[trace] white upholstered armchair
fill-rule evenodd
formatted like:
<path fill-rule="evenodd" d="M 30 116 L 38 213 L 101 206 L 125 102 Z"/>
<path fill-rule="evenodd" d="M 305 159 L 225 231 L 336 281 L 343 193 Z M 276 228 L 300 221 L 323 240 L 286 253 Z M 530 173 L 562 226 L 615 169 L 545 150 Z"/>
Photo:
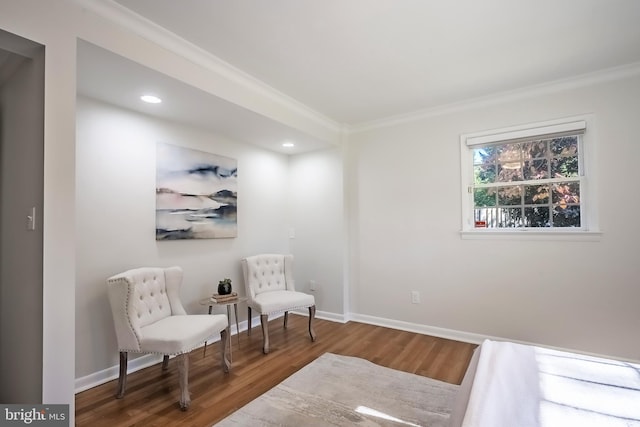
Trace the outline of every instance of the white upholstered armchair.
<path fill-rule="evenodd" d="M 313 323 L 316 309 L 314 296 L 304 293 L 295 291 L 293 275 L 293 256 L 278 254 L 262 254 L 248 257 L 242 260 L 242 264 L 247 298 L 248 312 L 248 333 L 251 334 L 251 327 L 252 309 L 260 313 L 263 336 L 263 353 L 267 354 L 269 350 L 268 316 L 284 312 L 284 327 L 287 328 L 288 312 L 295 309 L 309 308 L 309 332 L 312 342 L 316 339 Z"/>
<path fill-rule="evenodd" d="M 107 279 L 109 299 L 112 311 L 120 356 L 119 380 L 116 397 L 121 399 L 125 393 L 128 352 L 163 354 L 162 370 L 167 370 L 169 355 L 177 355 L 180 386 L 180 408 L 185 411 L 190 405 L 188 386 L 189 352 L 216 334 L 221 334 L 221 351 L 222 367 L 225 373 L 229 371 L 229 362 L 225 355 L 228 337 L 228 320 L 226 315 L 187 315 L 181 303 L 179 295 L 183 275 L 181 267 L 168 268 L 140 268 L 127 271 Z"/>

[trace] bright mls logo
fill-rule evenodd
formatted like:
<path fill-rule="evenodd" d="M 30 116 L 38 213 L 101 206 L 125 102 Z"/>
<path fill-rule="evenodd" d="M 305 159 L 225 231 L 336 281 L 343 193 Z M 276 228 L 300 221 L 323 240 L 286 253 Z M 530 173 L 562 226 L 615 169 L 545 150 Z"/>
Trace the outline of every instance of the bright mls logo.
<path fill-rule="evenodd" d="M 8 404 L 6 405 L 0 404 L 0 427 L 9 426 L 27 425 L 42 426 L 68 426 L 69 418 L 69 405 L 65 404 L 45 405 L 28 405 Z"/>

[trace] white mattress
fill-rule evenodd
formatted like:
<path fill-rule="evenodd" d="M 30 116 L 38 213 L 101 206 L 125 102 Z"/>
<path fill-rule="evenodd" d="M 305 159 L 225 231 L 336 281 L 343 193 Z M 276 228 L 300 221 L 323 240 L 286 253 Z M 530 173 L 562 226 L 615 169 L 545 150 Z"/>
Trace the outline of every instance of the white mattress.
<path fill-rule="evenodd" d="M 556 427 L 560 426 L 601 427 L 640 427 L 640 365 L 529 346 L 505 342 L 498 342 L 486 340 L 477 350 L 461 387 L 459 398 L 451 418 L 451 427 Z"/>

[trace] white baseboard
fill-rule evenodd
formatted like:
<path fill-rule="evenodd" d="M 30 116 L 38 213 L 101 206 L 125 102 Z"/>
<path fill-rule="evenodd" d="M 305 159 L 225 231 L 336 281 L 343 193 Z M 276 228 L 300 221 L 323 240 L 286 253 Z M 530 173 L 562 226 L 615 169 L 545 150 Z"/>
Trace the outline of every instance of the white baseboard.
<path fill-rule="evenodd" d="M 350 318 L 351 320 L 363 323 L 411 332 L 464 342 L 476 344 L 480 344 L 486 339 L 490 339 L 499 340 L 499 338 L 482 335 L 432 326 L 401 321 L 360 314 L 351 313 Z"/>
<path fill-rule="evenodd" d="M 316 311 L 316 317 L 325 320 L 341 323 L 347 323 L 349 319 L 348 318 L 348 317 L 342 314 L 328 312 L 322 311 Z"/>
<path fill-rule="evenodd" d="M 118 378 L 119 372 L 119 366 L 115 365 L 108 368 L 80 378 L 76 378 L 75 383 L 75 393 L 78 393 L 108 382 Z M 154 354 L 146 354 L 134 359 L 130 360 L 129 359 L 127 372 L 129 373 L 137 371 L 161 362 L 163 356 Z M 114 385 L 114 393 L 117 391 Z"/>
<path fill-rule="evenodd" d="M 321 311 L 316 311 L 315 317 L 325 320 L 341 323 L 345 323 L 348 321 L 346 316 L 341 314 L 329 312 Z M 308 316 L 308 309 L 303 309 L 301 310 L 295 310 L 291 312 L 291 313 L 303 316 Z"/>
<path fill-rule="evenodd" d="M 75 379 L 75 394 L 114 380 L 118 378 L 119 374 L 119 366 L 115 365 L 103 370 L 81 377 Z M 161 355 L 146 354 L 134 359 L 129 360 L 127 372 L 132 373 L 137 371 L 159 363 L 163 360 Z M 316 317 L 326 320 L 345 323 L 344 316 L 328 312 L 324 312 L 316 311 Z M 239 322 L 238 327 L 240 332 L 247 330 L 248 324 L 246 320 Z M 238 334 L 235 322 L 232 320 L 230 327 L 230 332 L 231 336 Z M 260 325 L 260 316 L 252 316 L 252 324 L 253 328 Z M 206 342 L 209 344 L 219 341 L 219 337 Z M 282 317 L 283 313 L 269 317 L 273 319 Z M 307 316 L 309 311 L 301 312 L 300 313 L 292 312 L 293 313 L 304 315 L 306 312 Z"/>
<path fill-rule="evenodd" d="M 115 365 L 105 369 L 82 377 L 76 378 L 75 383 L 75 394 L 103 384 L 110 381 L 117 379 L 119 375 L 119 365 Z M 128 361 L 128 365 L 127 374 L 132 373 L 137 371 L 162 362 L 162 355 L 146 354 Z M 246 330 L 248 325 L 247 321 L 241 321 L 238 325 L 240 331 Z M 232 336 L 237 334 L 235 322 L 230 325 L 230 335 Z M 253 317 L 252 325 L 260 325 L 260 317 Z M 221 339 L 218 337 L 207 341 L 207 345 L 217 342 Z M 204 343 L 198 347 L 197 348 L 203 347 Z"/>
<path fill-rule="evenodd" d="M 364 315 L 354 314 L 347 315 L 323 311 L 316 311 L 316 317 L 325 320 L 341 323 L 345 323 L 352 320 L 370 324 L 429 335 L 437 336 L 465 342 L 481 343 L 484 338 L 478 335 L 464 333 L 438 328 Z M 119 366 L 115 365 L 103 370 L 75 379 L 75 394 L 117 379 L 119 374 Z M 127 373 L 131 373 L 160 363 L 163 358 L 159 355 L 146 354 L 129 361 Z M 247 330 L 248 323 L 246 320 L 239 323 L 238 327 L 241 332 Z M 251 319 L 254 328 L 260 325 L 260 317 L 256 316 Z M 308 316 L 308 310 L 291 311 L 295 315 Z M 230 329 L 232 336 L 237 334 L 235 322 L 231 321 Z M 208 344 L 218 342 L 220 338 L 208 341 Z M 282 317 L 283 313 L 271 317 L 271 319 Z"/>
<path fill-rule="evenodd" d="M 634 363 L 639 363 L 635 360 L 618 358 L 607 355 L 590 353 L 579 350 L 548 346 L 540 343 L 528 342 L 449 329 L 426 325 L 354 313 L 343 314 L 320 311 L 316 311 L 316 317 L 325 320 L 341 323 L 346 323 L 351 320 L 358 322 L 437 337 L 475 344 L 480 344 L 486 339 L 497 341 L 508 341 L 522 344 L 546 347 L 561 351 L 565 351 L 605 358 L 628 361 Z M 117 365 L 75 380 L 75 393 L 80 392 L 118 378 L 119 369 Z M 128 372 L 134 372 L 161 362 L 163 357 L 157 355 L 145 355 L 129 361 Z M 260 324 L 260 316 L 252 317 L 252 324 L 254 328 Z M 308 317 L 308 310 L 292 311 L 291 313 Z M 239 325 L 239 331 L 245 331 L 248 325 L 247 321 L 241 321 Z M 231 328 L 231 336 L 238 334 L 233 321 Z M 209 343 L 217 342 L 220 338 L 209 341 Z M 271 318 L 282 317 L 282 313 Z"/>
<path fill-rule="evenodd" d="M 349 319 L 355 321 L 400 330 L 464 342 L 480 345 L 486 339 L 494 341 L 505 341 L 519 344 L 543 347 L 555 350 L 580 354 L 590 356 L 610 359 L 639 364 L 639 360 L 624 358 L 603 354 L 588 352 L 576 349 L 546 345 L 547 344 L 512 339 L 508 338 L 472 333 L 425 325 L 389 319 L 366 315 L 350 313 Z"/>

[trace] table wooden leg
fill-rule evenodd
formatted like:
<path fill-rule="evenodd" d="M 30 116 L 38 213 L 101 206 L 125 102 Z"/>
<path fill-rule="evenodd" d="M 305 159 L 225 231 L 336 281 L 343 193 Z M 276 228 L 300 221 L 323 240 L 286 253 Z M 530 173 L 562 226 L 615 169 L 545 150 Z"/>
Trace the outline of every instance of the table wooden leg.
<path fill-rule="evenodd" d="M 204 346 L 203 357 L 206 357 L 207 341 L 205 341 Z M 213 305 L 209 305 L 208 308 L 208 314 L 211 315 L 212 313 Z"/>
<path fill-rule="evenodd" d="M 228 305 L 226 306 L 227 310 L 227 315 L 228 319 L 229 331 L 230 331 L 231 319 L 231 309 L 230 305 Z M 229 341 L 229 359 L 231 362 L 233 361 L 232 356 L 232 341 L 229 336 L 228 343 Z M 230 336 L 230 332 L 229 333 Z"/>
<path fill-rule="evenodd" d="M 238 342 L 239 346 L 240 344 L 239 325 L 238 316 L 238 312 L 237 303 L 234 303 L 233 306 L 234 306 L 234 310 L 236 326 L 236 330 Z"/>

